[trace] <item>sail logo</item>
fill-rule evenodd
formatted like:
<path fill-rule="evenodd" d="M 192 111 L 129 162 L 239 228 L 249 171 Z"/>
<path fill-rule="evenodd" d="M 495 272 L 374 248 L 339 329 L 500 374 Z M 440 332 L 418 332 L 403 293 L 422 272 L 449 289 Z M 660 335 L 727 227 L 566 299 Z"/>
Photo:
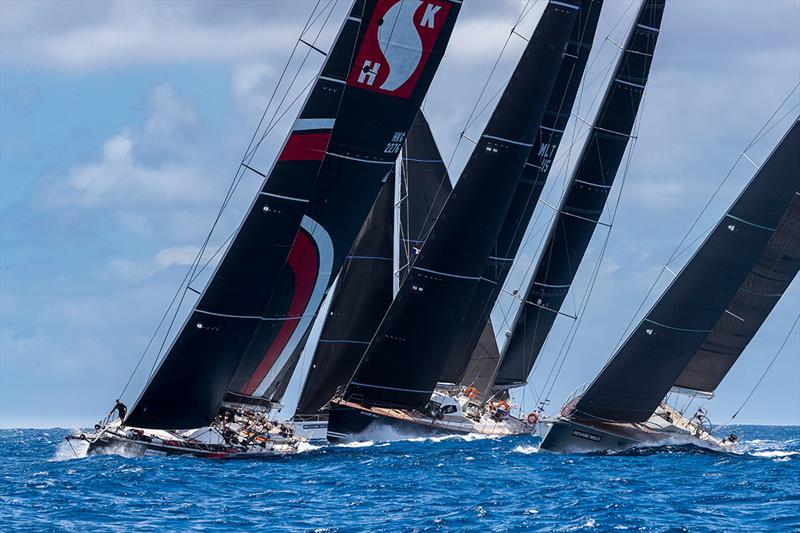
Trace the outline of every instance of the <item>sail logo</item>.
<path fill-rule="evenodd" d="M 448 0 L 379 0 L 368 26 L 361 46 L 355 57 L 348 81 L 349 85 L 404 98 L 409 98 L 414 89 L 447 18 L 450 7 Z"/>

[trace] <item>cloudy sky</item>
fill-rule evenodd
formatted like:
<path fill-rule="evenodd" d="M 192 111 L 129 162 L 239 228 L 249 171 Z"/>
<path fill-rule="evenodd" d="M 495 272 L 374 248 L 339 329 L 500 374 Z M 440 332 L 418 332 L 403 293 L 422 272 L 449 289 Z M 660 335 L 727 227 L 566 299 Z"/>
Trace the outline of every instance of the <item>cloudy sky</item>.
<path fill-rule="evenodd" d="M 0 427 L 86 426 L 101 416 L 123 388 L 207 231 L 314 2 L 247 1 L 243 2 L 18 2 L 0 1 L 0 268 Z M 554 408 L 577 386 L 592 379 L 611 353 L 652 286 L 656 287 L 648 302 L 666 285 L 663 266 L 724 177 L 731 174 L 688 240 L 709 227 L 753 173 L 740 154 L 800 80 L 800 3 L 796 1 L 669 1 L 638 130 L 611 234 L 599 230 L 566 312 L 577 312 L 604 242 L 609 237 L 596 282 L 565 365 L 550 396 Z M 525 2 L 467 0 L 446 56 L 424 106 L 455 179 L 470 149 L 458 137 Z M 709 405 L 712 421 L 724 421 L 734 412 L 776 352 L 800 311 L 800 283 L 797 279 Z M 796 330 L 738 422 L 800 424 L 800 333 Z M 623 39 L 633 10 L 628 0 L 607 1 L 577 114 L 591 120 L 593 99 L 604 84 L 616 43 Z M 532 405 L 570 332 L 571 320 L 555 328 L 527 391 L 516 399 Z M 243 181 L 211 242 L 218 246 L 238 220 L 258 184 Z M 524 41 L 513 36 L 485 95 L 492 96 L 515 61 Z M 556 203 L 570 164 L 570 142 L 565 140 L 546 199 Z M 266 167 L 297 108 L 291 108 L 266 139 L 257 161 Z M 784 117 L 747 154 L 759 163 L 789 125 Z M 513 277 L 517 283 L 535 253 L 547 215 L 541 215 Z M 336 3 L 317 43 L 327 47 L 348 6 Z M 312 54 L 292 87 L 277 91 L 293 99 L 320 63 Z M 541 6 L 536 6 L 520 26 L 520 33 L 530 32 Z M 140 370 L 124 398 L 131 404 L 143 375 Z M 800 103 L 800 93 L 794 92 L 776 119 Z M 479 134 L 484 114 L 466 130 Z M 501 322 L 507 306 L 500 305 L 494 316 Z M 582 129 L 575 127 L 565 139 L 579 138 Z M 679 269 L 686 253 L 669 266 Z"/>

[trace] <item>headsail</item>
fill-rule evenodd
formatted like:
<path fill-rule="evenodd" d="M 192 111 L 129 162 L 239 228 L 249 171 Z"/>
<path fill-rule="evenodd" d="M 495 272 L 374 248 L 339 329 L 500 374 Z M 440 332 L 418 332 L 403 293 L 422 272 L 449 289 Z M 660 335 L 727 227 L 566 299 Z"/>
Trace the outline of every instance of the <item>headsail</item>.
<path fill-rule="evenodd" d="M 479 280 L 510 203 L 536 135 L 560 65 L 565 45 L 577 15 L 577 6 L 554 1 L 549 3 L 464 170 L 391 306 L 374 336 L 345 393 L 346 398 L 368 405 L 389 405 L 407 408 L 421 408 L 427 403 L 445 364 L 453 332 L 462 319 Z"/>
<path fill-rule="evenodd" d="M 770 239 L 761 255 L 717 322 L 674 385 L 681 388 L 711 393 L 716 389 L 773 309 L 800 269 L 800 191 L 797 191 L 777 229 Z"/>
<path fill-rule="evenodd" d="M 310 365 L 297 408 L 297 414 L 315 414 L 332 398 L 337 388 L 348 382 L 393 298 L 392 285 L 394 243 L 392 228 L 395 210 L 395 176 L 392 172 L 391 178 L 383 187 L 343 266 L 324 325 Z M 450 181 L 423 114 L 419 112 L 410 131 L 403 149 L 402 166 L 405 173 L 401 209 L 404 240 L 419 245 L 431 220 L 435 220 L 451 189 Z"/>
<path fill-rule="evenodd" d="M 442 57 L 461 4 L 445 0 L 357 0 L 353 6 L 270 174 L 200 299 L 131 412 L 128 421 L 133 425 L 155 428 L 188 428 L 206 425 L 212 421 L 229 387 L 236 393 L 247 396 L 261 396 L 282 373 L 296 347 L 301 343 L 321 302 L 365 218 L 415 116 Z"/>
<path fill-rule="evenodd" d="M 502 226 L 498 235 L 476 291 L 455 337 L 445 369 L 439 381 L 477 387 L 480 392 L 487 392 L 487 382 L 491 382 L 500 359 L 499 352 L 494 337 L 495 333 L 489 317 L 517 254 L 551 168 L 552 162 L 571 114 L 592 45 L 602 6 L 602 0 L 580 0 L 579 12 L 551 95 L 540 128 Z"/>
<path fill-rule="evenodd" d="M 683 269 L 575 405 L 573 416 L 595 418 L 624 422 L 642 422 L 649 418 L 719 322 L 751 273 L 759 270 L 759 261 L 769 256 L 768 247 L 778 241 L 772 241 L 800 186 L 800 121 L 796 120 L 779 144 Z"/>
<path fill-rule="evenodd" d="M 647 81 L 661 23 L 665 0 L 645 0 L 641 6 L 625 44 L 585 145 L 579 157 L 531 278 L 494 380 L 497 389 L 524 385 L 566 297 L 601 216 L 630 138 Z"/>

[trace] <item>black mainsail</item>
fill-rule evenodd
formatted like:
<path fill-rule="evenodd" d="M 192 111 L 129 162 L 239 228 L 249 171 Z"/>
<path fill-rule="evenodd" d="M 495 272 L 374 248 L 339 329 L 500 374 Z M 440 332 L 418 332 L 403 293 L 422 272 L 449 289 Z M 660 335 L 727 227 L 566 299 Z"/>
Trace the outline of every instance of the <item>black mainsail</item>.
<path fill-rule="evenodd" d="M 404 408 L 423 408 L 429 400 L 446 362 L 454 330 L 462 320 L 485 266 L 511 201 L 537 133 L 559 69 L 567 40 L 576 19 L 578 6 L 552 0 L 546 7 L 541 19 L 451 195 L 412 265 L 410 271 L 367 349 L 344 394 L 345 399 L 365 405 L 387 405 Z"/>
<path fill-rule="evenodd" d="M 641 5 L 595 119 L 552 224 L 512 329 L 512 335 L 505 349 L 494 379 L 494 387 L 501 389 L 524 385 L 565 300 L 604 209 L 631 135 L 647 81 L 660 28 L 665 0 L 645 0 Z"/>
<path fill-rule="evenodd" d="M 296 346 L 302 342 L 324 296 L 339 269 L 397 155 L 440 62 L 460 8 L 460 2 L 444 0 L 356 0 L 271 171 L 209 283 L 126 420 L 131 425 L 153 428 L 193 428 L 211 423 L 229 388 L 241 397 L 262 396 L 286 366 Z"/>
<path fill-rule="evenodd" d="M 297 410 L 298 415 L 316 415 L 334 395 L 337 388 L 348 382 L 393 298 L 392 278 L 393 272 L 393 254 L 397 245 L 393 240 L 395 217 L 395 173 L 383 187 L 342 268 L 299 400 Z M 435 220 L 451 189 L 449 178 L 424 116 L 419 112 L 405 142 L 401 162 L 404 175 L 400 208 L 403 240 L 418 245 L 423 239 L 431 220 Z"/>
<path fill-rule="evenodd" d="M 650 417 L 712 333 L 726 335 L 727 331 L 715 330 L 723 315 L 729 313 L 737 314 L 747 332 L 750 320 L 759 321 L 762 311 L 756 311 L 751 315 L 746 308 L 729 309 L 731 303 L 737 304 L 738 292 L 750 290 L 745 281 L 754 273 L 769 277 L 782 269 L 781 261 L 770 264 L 770 252 L 781 248 L 784 235 L 775 239 L 788 210 L 795 209 L 795 198 L 800 187 L 800 121 L 796 120 L 769 157 L 672 283 L 577 402 L 571 416 L 575 418 L 607 420 L 618 422 L 644 422 Z M 778 286 L 789 285 L 779 280 Z M 735 337 L 736 331 L 727 334 Z"/>
<path fill-rule="evenodd" d="M 424 114 L 420 112 L 407 136 L 401 159 L 399 196 L 398 237 L 397 241 L 398 271 L 399 284 L 405 279 L 409 268 L 422 244 L 436 221 L 444 205 L 452 190 L 448 172 Z"/>
<path fill-rule="evenodd" d="M 602 0 L 580 0 L 577 20 L 573 28 L 561 66 L 540 127 L 503 224 L 493 246 L 492 251 L 472 300 L 455 337 L 445 369 L 439 381 L 477 387 L 479 391 L 486 392 L 499 362 L 499 351 L 494 339 L 495 333 L 489 317 L 521 245 L 524 235 L 547 179 L 554 158 L 573 108 L 593 42 L 602 6 Z"/>
<path fill-rule="evenodd" d="M 800 191 L 797 191 L 775 232 L 768 242 L 761 255 L 713 328 L 674 384 L 678 387 L 705 393 L 713 393 L 769 315 L 800 269 Z"/>

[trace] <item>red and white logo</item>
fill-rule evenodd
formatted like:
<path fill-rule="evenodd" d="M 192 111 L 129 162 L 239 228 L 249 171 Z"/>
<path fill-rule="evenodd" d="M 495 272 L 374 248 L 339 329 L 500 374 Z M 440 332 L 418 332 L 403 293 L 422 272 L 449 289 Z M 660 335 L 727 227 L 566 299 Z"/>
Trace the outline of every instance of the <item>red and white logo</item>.
<path fill-rule="evenodd" d="M 354 61 L 348 81 L 350 85 L 405 98 L 410 96 L 434 46 L 440 32 L 446 21 L 450 7 L 449 1 L 443 0 L 380 0 L 372 16 L 361 47 Z"/>

